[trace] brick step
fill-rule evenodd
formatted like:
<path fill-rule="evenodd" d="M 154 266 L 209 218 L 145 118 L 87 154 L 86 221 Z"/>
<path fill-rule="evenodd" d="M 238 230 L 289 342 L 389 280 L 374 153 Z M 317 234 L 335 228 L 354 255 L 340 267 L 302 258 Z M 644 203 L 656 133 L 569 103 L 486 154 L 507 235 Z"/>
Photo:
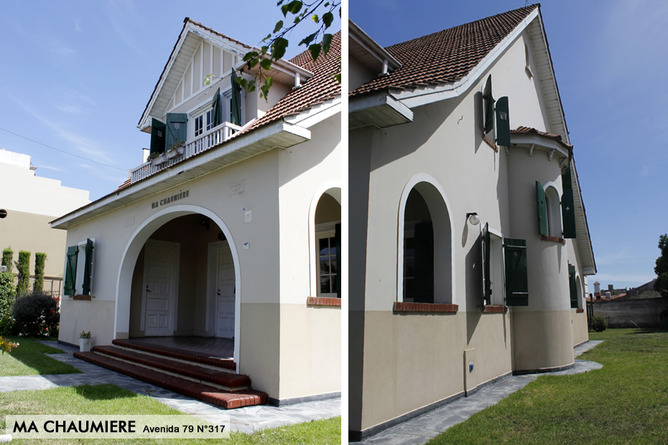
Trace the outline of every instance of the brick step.
<path fill-rule="evenodd" d="M 223 387 L 224 390 L 234 391 L 246 389 L 250 386 L 250 379 L 248 375 L 238 374 L 220 368 L 206 367 L 192 363 L 188 363 L 172 359 L 162 356 L 149 355 L 135 350 L 124 349 L 116 346 L 94 346 L 92 351 L 102 354 L 114 357 L 123 360 L 165 371 L 199 381 L 210 383 Z"/>
<path fill-rule="evenodd" d="M 236 365 L 232 359 L 227 359 L 214 357 L 201 353 L 174 348 L 166 346 L 141 343 L 134 342 L 122 339 L 114 339 L 111 344 L 118 346 L 165 356 L 187 361 L 200 363 L 221 368 L 236 370 Z"/>
<path fill-rule="evenodd" d="M 263 404 L 267 402 L 268 394 L 253 390 L 225 391 L 203 383 L 197 383 L 174 376 L 155 370 L 146 368 L 121 361 L 109 356 L 96 353 L 92 352 L 73 352 L 75 357 L 146 382 L 226 409 L 230 409 Z"/>

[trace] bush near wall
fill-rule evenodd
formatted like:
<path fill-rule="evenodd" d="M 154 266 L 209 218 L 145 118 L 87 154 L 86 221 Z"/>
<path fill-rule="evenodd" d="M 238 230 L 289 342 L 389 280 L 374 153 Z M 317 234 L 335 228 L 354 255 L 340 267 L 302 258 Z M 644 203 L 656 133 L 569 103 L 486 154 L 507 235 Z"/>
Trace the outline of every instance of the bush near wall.
<path fill-rule="evenodd" d="M 14 277 L 12 273 L 7 272 L 3 273 L 0 273 L 0 336 L 2 335 L 6 336 L 12 334 L 13 327 L 14 323 L 12 315 L 12 311 L 15 300 L 15 292 Z"/>
<path fill-rule="evenodd" d="M 7 272 L 12 272 L 13 266 L 13 251 L 12 249 L 8 247 L 3 250 L 2 257 L 2 261 L 1 265 L 6 266 L 7 268 Z"/>
<path fill-rule="evenodd" d="M 58 305 L 58 301 L 50 296 L 42 294 L 33 293 L 19 298 L 15 302 L 12 313 L 15 322 L 14 327 L 14 332 L 19 335 L 30 336 L 57 336 L 58 332 L 58 325 L 60 317 Z"/>
<path fill-rule="evenodd" d="M 30 252 L 26 251 L 19 251 L 19 259 L 16 264 L 18 271 L 17 296 L 20 297 L 28 293 L 29 288 L 30 274 L 29 268 L 30 256 Z"/>
<path fill-rule="evenodd" d="M 33 287 L 33 293 L 43 293 L 44 277 L 44 273 L 45 263 L 47 255 L 44 253 L 39 252 L 35 254 L 35 277 Z"/>

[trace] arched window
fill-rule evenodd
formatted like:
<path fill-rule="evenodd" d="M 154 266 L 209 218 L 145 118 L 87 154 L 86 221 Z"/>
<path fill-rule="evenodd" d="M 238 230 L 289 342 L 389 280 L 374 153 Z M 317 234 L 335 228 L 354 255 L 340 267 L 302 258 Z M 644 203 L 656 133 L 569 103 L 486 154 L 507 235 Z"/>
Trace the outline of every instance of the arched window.
<path fill-rule="evenodd" d="M 317 297 L 340 297 L 340 269 L 339 265 L 341 253 L 341 207 L 338 201 L 327 191 L 319 198 L 315 213 L 315 243 L 317 271 Z"/>
<path fill-rule="evenodd" d="M 551 237 L 562 238 L 562 233 L 561 220 L 562 222 L 560 200 L 558 191 L 554 187 L 550 186 L 546 188 L 545 193 L 547 213 L 548 229 L 548 235 Z"/>
<path fill-rule="evenodd" d="M 452 303 L 452 289 L 451 228 L 449 215 L 441 193 L 429 182 L 419 182 L 410 191 L 407 196 L 403 214 L 403 247 L 400 274 L 401 288 L 400 299 L 405 302 L 440 303 Z"/>

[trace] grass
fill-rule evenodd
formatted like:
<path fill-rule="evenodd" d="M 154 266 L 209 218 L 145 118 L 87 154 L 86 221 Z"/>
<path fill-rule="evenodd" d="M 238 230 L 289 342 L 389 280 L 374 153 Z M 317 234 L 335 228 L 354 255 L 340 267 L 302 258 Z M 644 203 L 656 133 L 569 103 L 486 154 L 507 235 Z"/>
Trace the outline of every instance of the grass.
<path fill-rule="evenodd" d="M 525 444 L 586 443 L 668 443 L 668 332 L 656 332 L 634 329 L 615 329 L 589 335 L 591 340 L 606 341 L 578 358 L 590 360 L 603 364 L 602 369 L 571 376 L 543 376 L 495 405 L 473 416 L 467 421 L 451 428 L 431 441 L 430 444 L 471 443 L 521 443 Z"/>
<path fill-rule="evenodd" d="M 19 343 L 19 346 L 15 348 L 9 353 L 0 354 L 0 376 L 41 375 L 75 373 L 79 373 L 79 370 L 67 364 L 58 361 L 45 355 L 55 353 L 64 353 L 60 350 L 46 345 L 33 338 L 19 337 L 10 337 L 9 339 L 13 342 Z"/>
<path fill-rule="evenodd" d="M 111 384 L 85 385 L 74 387 L 62 387 L 45 390 L 23 391 L 0 393 L 0 432 L 5 430 L 5 415 L 111 415 L 178 415 L 182 413 L 144 395 L 140 395 Z M 232 433 L 229 444 L 269 444 L 282 443 L 305 444 L 331 444 L 340 443 L 340 417 L 290 426 L 264 430 L 254 434 Z M 151 441 L 141 440 L 127 440 L 122 443 L 167 443 L 210 444 L 210 440 L 155 440 Z M 59 440 L 58 444 L 108 444 L 110 440 Z M 11 443 L 34 444 L 48 442 L 37 440 L 15 440 Z"/>

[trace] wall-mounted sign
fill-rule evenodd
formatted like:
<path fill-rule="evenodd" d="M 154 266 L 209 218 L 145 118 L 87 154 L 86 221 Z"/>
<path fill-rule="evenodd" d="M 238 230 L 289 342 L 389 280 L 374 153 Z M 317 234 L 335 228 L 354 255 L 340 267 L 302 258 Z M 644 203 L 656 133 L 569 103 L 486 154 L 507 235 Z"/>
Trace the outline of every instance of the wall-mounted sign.
<path fill-rule="evenodd" d="M 162 198 L 159 200 L 152 202 L 151 207 L 153 209 L 166 205 L 185 198 L 189 197 L 189 190 L 182 191 L 180 190 L 179 192 Z"/>

